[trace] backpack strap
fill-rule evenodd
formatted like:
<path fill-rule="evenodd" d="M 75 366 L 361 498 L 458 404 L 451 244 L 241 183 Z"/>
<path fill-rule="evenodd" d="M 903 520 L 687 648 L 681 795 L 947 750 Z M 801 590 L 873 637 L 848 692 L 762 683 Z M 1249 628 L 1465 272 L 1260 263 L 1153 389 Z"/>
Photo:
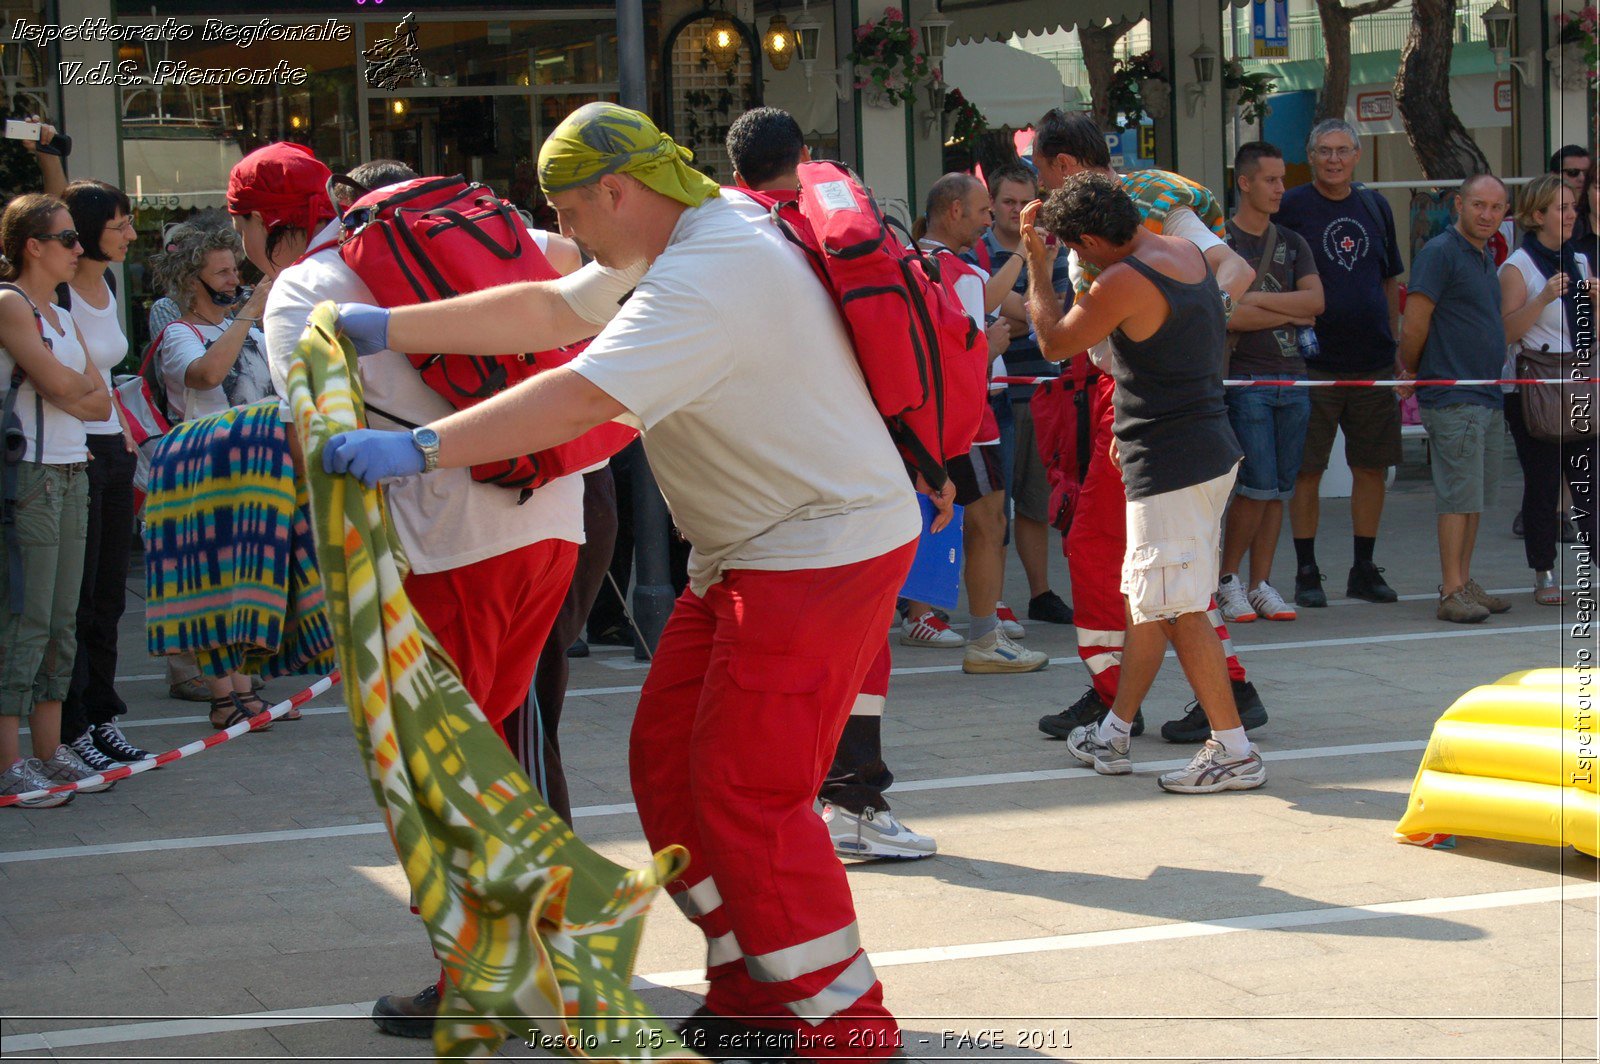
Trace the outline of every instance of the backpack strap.
<path fill-rule="evenodd" d="M 164 377 L 155 361 L 155 357 L 159 351 L 167 330 L 176 325 L 182 325 L 192 330 L 204 348 L 208 349 L 212 342 L 207 341 L 196 325 L 179 319 L 168 323 L 150 342 L 146 349 L 137 373 L 144 379 L 159 412 L 170 421 L 170 403 Z"/>

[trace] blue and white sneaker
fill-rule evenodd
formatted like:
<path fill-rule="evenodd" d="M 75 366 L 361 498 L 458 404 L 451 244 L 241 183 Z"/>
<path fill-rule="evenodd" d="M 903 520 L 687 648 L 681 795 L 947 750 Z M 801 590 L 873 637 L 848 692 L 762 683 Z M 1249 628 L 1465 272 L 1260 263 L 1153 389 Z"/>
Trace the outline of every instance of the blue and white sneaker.
<path fill-rule="evenodd" d="M 1029 650 L 1017 643 L 997 628 L 984 636 L 967 642 L 964 653 L 963 672 L 973 674 L 1030 673 L 1046 668 L 1049 662 L 1048 656 L 1041 652 Z"/>
<path fill-rule="evenodd" d="M 857 814 L 828 802 L 819 801 L 818 813 L 828 827 L 836 854 L 841 858 L 874 859 L 882 858 L 917 859 L 935 855 L 938 847 L 933 838 L 910 830 L 890 811 L 866 807 L 862 814 Z"/>
<path fill-rule="evenodd" d="M 1133 772 L 1130 755 L 1131 741 L 1126 741 L 1120 745 L 1103 742 L 1099 737 L 1098 724 L 1075 727 L 1066 740 L 1067 748 L 1074 758 L 1102 775 L 1121 775 Z"/>

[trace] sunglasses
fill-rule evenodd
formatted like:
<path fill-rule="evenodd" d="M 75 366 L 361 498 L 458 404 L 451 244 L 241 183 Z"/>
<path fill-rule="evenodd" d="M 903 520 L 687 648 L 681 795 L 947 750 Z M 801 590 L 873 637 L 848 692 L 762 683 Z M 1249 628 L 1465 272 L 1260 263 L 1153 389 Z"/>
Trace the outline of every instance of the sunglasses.
<path fill-rule="evenodd" d="M 1560 172 L 1567 178 L 1577 179 L 1585 177 L 1588 172 L 1587 168 L 1565 168 Z"/>
<path fill-rule="evenodd" d="M 39 235 L 35 238 L 44 241 L 59 241 L 63 247 L 70 248 L 79 245 L 79 233 L 73 229 L 67 229 L 59 232 Z"/>

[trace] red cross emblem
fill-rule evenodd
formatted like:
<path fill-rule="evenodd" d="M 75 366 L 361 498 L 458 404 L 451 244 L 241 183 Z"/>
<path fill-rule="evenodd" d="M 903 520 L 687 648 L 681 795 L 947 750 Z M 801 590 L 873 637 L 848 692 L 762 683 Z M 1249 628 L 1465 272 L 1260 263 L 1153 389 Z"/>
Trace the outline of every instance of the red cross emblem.
<path fill-rule="evenodd" d="M 1341 251 L 1349 252 L 1354 250 L 1356 246 L 1356 242 L 1350 236 L 1345 236 L 1340 240 L 1339 247 Z"/>

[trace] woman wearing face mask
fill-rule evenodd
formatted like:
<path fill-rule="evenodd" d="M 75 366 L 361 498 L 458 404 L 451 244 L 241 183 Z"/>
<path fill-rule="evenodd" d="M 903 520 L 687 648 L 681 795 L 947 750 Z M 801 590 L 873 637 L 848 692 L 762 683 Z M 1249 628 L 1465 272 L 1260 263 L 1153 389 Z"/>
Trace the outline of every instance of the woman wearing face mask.
<path fill-rule="evenodd" d="M 167 294 L 185 311 L 180 318 L 163 330 L 157 355 L 173 421 L 187 421 L 256 402 L 273 394 L 259 319 L 271 281 L 265 281 L 241 302 L 240 269 L 244 248 L 237 234 L 227 228 L 185 232 L 163 252 L 163 270 L 169 278 Z"/>
<path fill-rule="evenodd" d="M 56 197 L 35 194 L 14 197 L 0 217 L 0 377 L 9 399 L 5 440 L 4 492 L 12 518 L 3 528 L 5 563 L 0 566 L 0 794 L 21 794 L 85 778 L 94 772 L 60 741 L 61 705 L 69 690 L 75 651 L 75 611 L 84 563 L 88 452 L 84 423 L 110 417 L 111 405 L 107 381 L 89 362 L 70 313 L 52 303 L 55 287 L 75 277 L 82 248 L 67 207 Z M 70 792 L 26 800 L 18 806 L 37 808 L 61 805 L 73 797 Z M 21 717 L 29 716 L 33 757 L 21 757 Z"/>
<path fill-rule="evenodd" d="M 115 721 L 127 708 L 114 685 L 118 655 L 118 626 L 124 610 L 135 509 L 133 483 L 137 462 L 136 447 L 114 409 L 110 418 L 85 424 L 90 457 L 84 570 L 77 610 L 77 649 L 71 688 L 63 705 L 62 738 L 86 764 L 100 772 L 150 756 L 129 742 Z M 56 303 L 71 312 L 83 338 L 89 361 L 107 378 L 128 353 L 129 342 L 122 330 L 115 280 L 108 264 L 123 262 L 137 235 L 128 198 L 116 187 L 101 181 L 81 180 L 68 185 L 62 195 L 81 239 L 82 251 L 73 278 L 56 289 Z"/>

